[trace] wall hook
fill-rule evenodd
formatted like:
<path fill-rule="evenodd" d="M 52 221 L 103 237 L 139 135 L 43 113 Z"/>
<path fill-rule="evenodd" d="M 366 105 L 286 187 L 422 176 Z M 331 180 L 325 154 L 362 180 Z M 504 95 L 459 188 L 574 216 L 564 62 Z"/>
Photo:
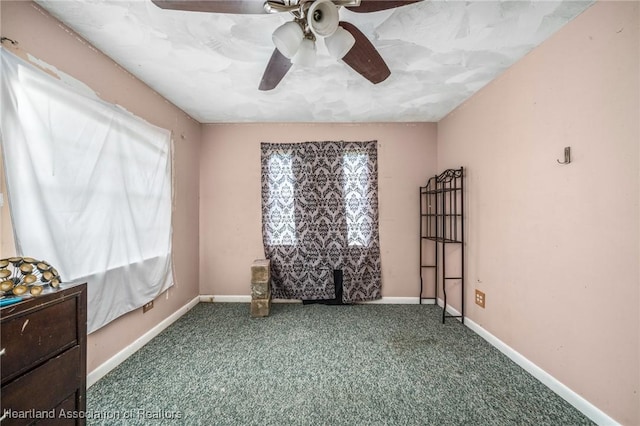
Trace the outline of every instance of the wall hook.
<path fill-rule="evenodd" d="M 18 44 L 18 42 L 7 37 L 1 37 L 0 39 L 0 43 L 7 41 L 14 45 L 14 46 Z"/>
<path fill-rule="evenodd" d="M 561 161 L 557 159 L 557 162 L 560 164 L 565 165 L 571 163 L 571 147 L 565 147 L 564 150 L 564 162 L 561 162 Z"/>

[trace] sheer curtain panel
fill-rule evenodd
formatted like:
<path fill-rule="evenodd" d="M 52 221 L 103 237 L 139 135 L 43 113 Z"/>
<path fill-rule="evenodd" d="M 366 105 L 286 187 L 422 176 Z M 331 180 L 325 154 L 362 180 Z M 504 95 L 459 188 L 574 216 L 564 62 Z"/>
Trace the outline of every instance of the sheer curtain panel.
<path fill-rule="evenodd" d="M 1 134 L 8 195 L 18 254 L 48 261 L 58 269 L 64 281 L 88 281 L 88 331 L 92 332 L 118 317 L 147 303 L 173 284 L 171 253 L 172 180 L 171 175 L 171 140 L 169 131 L 154 126 L 116 106 L 103 102 L 93 94 L 73 87 L 37 69 L 1 48 L 2 61 L 1 92 L 2 109 Z"/>

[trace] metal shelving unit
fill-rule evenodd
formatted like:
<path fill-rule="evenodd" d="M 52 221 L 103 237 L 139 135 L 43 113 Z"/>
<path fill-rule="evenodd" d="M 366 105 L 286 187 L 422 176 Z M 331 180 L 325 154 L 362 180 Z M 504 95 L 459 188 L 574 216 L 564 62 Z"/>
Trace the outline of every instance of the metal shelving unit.
<path fill-rule="evenodd" d="M 442 318 L 443 324 L 447 318 L 458 318 L 464 322 L 464 213 L 463 166 L 458 169 L 449 169 L 429 179 L 426 186 L 420 187 L 420 289 L 419 300 L 421 305 L 423 299 L 438 301 L 439 288 L 442 288 L 443 309 Z M 447 314 L 447 286 L 456 281 L 460 282 L 460 315 Z M 425 274 L 429 271 L 433 271 L 434 293 L 433 297 L 423 297 Z M 452 260 L 447 248 L 449 244 L 459 244 L 458 255 Z M 426 240 L 435 243 L 429 260 L 425 246 Z M 455 273 L 448 275 L 453 266 L 459 266 Z"/>

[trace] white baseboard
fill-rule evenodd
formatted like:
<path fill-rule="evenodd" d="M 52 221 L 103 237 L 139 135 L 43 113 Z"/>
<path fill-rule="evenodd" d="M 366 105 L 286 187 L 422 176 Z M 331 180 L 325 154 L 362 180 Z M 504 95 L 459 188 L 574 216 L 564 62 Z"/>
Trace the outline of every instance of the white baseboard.
<path fill-rule="evenodd" d="M 380 299 L 368 301 L 358 302 L 356 303 L 363 304 L 419 304 L 419 297 L 383 297 Z M 432 304 L 435 302 L 431 299 L 423 299 L 422 302 L 424 304 Z"/>
<path fill-rule="evenodd" d="M 215 302 L 218 303 L 251 303 L 251 295 L 200 295 L 200 302 L 211 303 Z M 290 299 L 272 299 L 272 303 L 302 303 L 302 300 Z"/>
<path fill-rule="evenodd" d="M 195 298 L 179 309 L 119 352 L 92 371 L 87 376 L 87 388 L 91 387 L 95 383 L 119 365 L 134 353 L 159 334 L 165 329 L 195 306 L 199 301 L 199 296 Z"/>
<path fill-rule="evenodd" d="M 446 311 L 449 315 L 456 316 L 462 316 L 461 312 L 454 308 L 450 305 L 447 305 Z M 444 300 L 438 297 L 437 301 L 437 305 L 442 308 L 443 308 L 444 304 Z M 461 321 L 461 318 L 455 318 L 456 320 Z M 465 320 L 466 322 L 466 317 Z"/>
<path fill-rule="evenodd" d="M 529 373 L 593 421 L 599 425 L 620 425 L 616 421 L 548 373 L 539 367 L 509 346 L 467 317 L 464 321 L 465 325 Z"/>
<path fill-rule="evenodd" d="M 251 303 L 251 295 L 200 295 L 199 298 L 200 302 L 204 302 L 209 303 L 213 302 L 230 303 Z"/>
<path fill-rule="evenodd" d="M 199 300 L 201 302 L 240 303 L 251 303 L 251 295 L 200 295 Z M 384 298 L 370 301 L 359 302 L 357 303 L 370 304 L 419 304 L 419 297 L 382 297 Z M 273 299 L 272 303 L 302 303 L 300 300 L 294 299 Z M 436 302 L 432 299 L 423 299 L 422 304 L 433 304 Z"/>

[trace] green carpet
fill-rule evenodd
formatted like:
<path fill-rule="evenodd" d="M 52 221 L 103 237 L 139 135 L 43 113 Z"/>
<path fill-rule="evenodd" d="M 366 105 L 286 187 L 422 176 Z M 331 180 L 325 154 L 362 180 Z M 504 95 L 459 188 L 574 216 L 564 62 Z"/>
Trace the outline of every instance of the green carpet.
<path fill-rule="evenodd" d="M 345 306 L 274 304 L 269 318 L 251 319 L 248 304 L 201 303 L 88 390 L 88 415 L 101 418 L 88 419 L 88 424 L 321 425 L 584 425 L 592 422 L 481 338 L 454 319 L 440 324 L 441 309 L 433 305 L 383 305 L 377 304 Z"/>

